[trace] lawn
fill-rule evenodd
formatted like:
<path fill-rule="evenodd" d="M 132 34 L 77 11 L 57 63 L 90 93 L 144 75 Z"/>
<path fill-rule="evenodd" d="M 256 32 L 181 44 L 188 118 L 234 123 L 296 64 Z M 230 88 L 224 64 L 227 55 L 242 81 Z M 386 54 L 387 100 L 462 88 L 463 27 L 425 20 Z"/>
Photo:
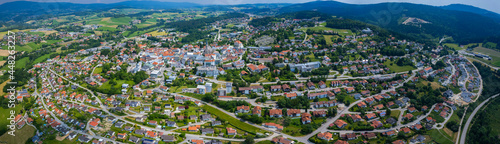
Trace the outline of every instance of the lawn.
<path fill-rule="evenodd" d="M 392 61 L 390 60 L 388 60 L 384 62 L 383 65 L 387 66 L 390 70 L 395 72 L 395 73 L 407 71 L 412 70 L 416 69 L 415 68 L 411 66 L 399 66 L 395 63 L 391 65 Z"/>
<path fill-rule="evenodd" d="M 94 69 L 93 74 L 100 74 L 102 71 L 102 67 L 98 67 Z"/>
<path fill-rule="evenodd" d="M 27 140 L 35 135 L 36 129 L 31 126 L 25 125 L 23 128 L 19 129 L 14 132 L 15 136 L 12 136 L 6 133 L 1 136 L 0 137 L 0 141 L 4 142 L 2 143 L 13 144 L 22 144 L 26 143 Z"/>
<path fill-rule="evenodd" d="M 233 126 L 237 128 L 254 134 L 258 132 L 262 133 L 267 132 L 249 124 L 243 122 L 221 111 L 213 107 L 207 105 L 203 105 L 202 108 L 206 111 L 212 114 L 217 116 L 219 119 L 227 121 Z"/>

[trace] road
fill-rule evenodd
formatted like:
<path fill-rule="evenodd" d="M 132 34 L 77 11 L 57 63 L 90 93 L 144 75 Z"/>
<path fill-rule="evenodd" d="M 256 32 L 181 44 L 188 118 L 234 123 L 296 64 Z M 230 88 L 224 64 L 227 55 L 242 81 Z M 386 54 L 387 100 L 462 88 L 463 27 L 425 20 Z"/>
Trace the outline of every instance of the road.
<path fill-rule="evenodd" d="M 469 126 L 476 113 L 480 110 L 483 105 L 487 103 L 490 99 L 497 97 L 499 95 L 500 95 L 500 94 L 496 94 L 496 95 L 493 96 L 487 99 L 477 106 L 468 118 L 461 135 L 460 138 L 460 144 L 465 144 L 466 136 L 466 135 L 468 131 Z"/>

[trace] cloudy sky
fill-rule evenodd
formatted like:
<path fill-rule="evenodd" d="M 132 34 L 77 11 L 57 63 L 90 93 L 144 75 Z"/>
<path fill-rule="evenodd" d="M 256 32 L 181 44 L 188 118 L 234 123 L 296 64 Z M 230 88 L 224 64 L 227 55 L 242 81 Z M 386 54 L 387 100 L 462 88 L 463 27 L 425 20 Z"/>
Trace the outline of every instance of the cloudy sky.
<path fill-rule="evenodd" d="M 500 13 L 500 0 L 335 0 L 337 1 L 354 4 L 368 4 L 386 2 L 407 2 L 430 5 L 439 6 L 458 3 L 470 5 L 485 9 L 493 12 Z M 201 4 L 221 4 L 226 5 L 237 4 L 260 3 L 301 3 L 308 2 L 314 0 L 155 0 L 158 1 L 185 2 L 189 2 Z M 50 2 L 63 2 L 84 3 L 112 3 L 119 2 L 127 0 L 27 0 L 27 1 Z M 21 1 L 19 0 L 0 0 L 0 4 L 7 2 L 16 1 Z"/>

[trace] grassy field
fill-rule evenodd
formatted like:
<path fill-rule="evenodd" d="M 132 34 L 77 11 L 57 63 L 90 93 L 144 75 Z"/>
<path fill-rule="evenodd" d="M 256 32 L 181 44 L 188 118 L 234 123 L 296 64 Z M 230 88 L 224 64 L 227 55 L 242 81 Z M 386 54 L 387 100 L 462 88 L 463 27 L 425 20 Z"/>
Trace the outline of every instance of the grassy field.
<path fill-rule="evenodd" d="M 16 111 L 16 115 L 23 107 L 20 105 L 16 105 L 16 107 L 7 109 L 2 109 L 4 108 L 0 107 L 0 119 L 2 119 L 2 121 L 0 121 L 0 126 L 1 124 L 0 131 L 7 131 L 7 127 L 6 127 L 9 123 L 10 121 L 7 120 L 8 117 L 10 117 L 10 112 L 11 110 L 15 110 Z"/>
<path fill-rule="evenodd" d="M 35 59 L 33 63 L 35 64 L 40 63 L 49 58 L 51 57 L 49 56 L 53 53 L 49 53 L 51 54 L 46 54 L 42 56 L 37 58 L 38 59 Z"/>
<path fill-rule="evenodd" d="M 102 71 L 102 67 L 98 67 L 94 69 L 93 73 L 96 74 L 100 74 Z"/>
<path fill-rule="evenodd" d="M 383 63 L 383 64 L 389 68 L 391 70 L 397 73 L 398 72 L 402 72 L 412 70 L 416 69 L 415 68 L 411 66 L 398 66 L 396 63 L 392 64 L 392 67 L 391 65 L 392 61 L 390 60 L 388 60 Z"/>
<path fill-rule="evenodd" d="M 259 132 L 262 133 L 267 132 L 249 124 L 243 122 L 235 118 L 230 116 L 223 112 L 213 107 L 207 105 L 203 105 L 202 108 L 206 111 L 212 114 L 217 116 L 220 119 L 227 121 L 233 126 L 240 129 L 251 133 L 255 133 Z"/>
<path fill-rule="evenodd" d="M 24 58 L 17 60 L 16 59 L 15 68 L 23 68 L 25 67 L 27 62 L 28 62 L 29 58 L 28 57 L 24 57 Z M 2 70 L 9 70 L 9 68 L 10 67 L 6 66 L 1 69 Z"/>
<path fill-rule="evenodd" d="M 15 136 L 10 135 L 6 133 L 1 136 L 0 137 L 0 141 L 1 141 L 8 144 L 23 144 L 27 142 L 27 140 L 35 135 L 36 129 L 30 126 L 26 125 L 23 128 L 19 129 L 14 132 Z"/>
<path fill-rule="evenodd" d="M 353 34 L 351 30 L 345 29 L 337 29 L 321 26 L 317 26 L 319 27 L 311 27 L 303 28 L 299 29 L 305 31 L 309 29 L 314 31 L 318 31 L 331 30 L 334 32 L 336 32 L 340 35 L 344 36 L 348 35 L 352 35 Z"/>
<path fill-rule="evenodd" d="M 391 115 L 389 116 L 399 118 L 401 111 L 397 110 L 392 110 L 391 113 Z"/>
<path fill-rule="evenodd" d="M 152 31 L 153 32 L 148 32 L 148 34 L 151 34 L 153 36 L 159 36 L 168 35 L 168 32 L 164 32 Z"/>
<path fill-rule="evenodd" d="M 318 61 L 322 61 L 320 60 L 321 59 L 315 58 L 314 54 L 309 54 L 311 55 L 307 55 L 305 56 L 306 60 L 308 57 L 311 62 Z"/>
<path fill-rule="evenodd" d="M 2 89 L 2 91 L 0 91 L 0 96 L 3 96 L 5 93 L 3 91 L 4 86 L 8 83 L 6 82 L 10 82 L 10 79 L 8 79 L 8 80 L 1 84 L 0 85 L 0 89 Z"/>
<path fill-rule="evenodd" d="M 453 144 L 453 142 L 448 139 L 452 139 L 448 136 L 448 137 L 442 134 L 436 129 L 433 129 L 427 132 L 427 133 L 431 138 L 432 139 L 436 142 L 442 144 Z"/>
<path fill-rule="evenodd" d="M 486 60 L 475 57 L 475 59 L 480 60 L 489 64 L 496 66 L 500 66 L 500 52 L 495 50 L 482 47 L 478 47 L 474 48 L 473 52 L 476 52 L 488 55 L 489 56 L 493 59 L 491 60 Z"/>
<path fill-rule="evenodd" d="M 116 88 L 121 88 L 121 85 L 125 83 L 127 83 L 131 86 L 135 85 L 136 84 L 132 81 L 118 80 L 116 82 L 117 84 L 113 86 Z M 108 81 L 106 82 L 98 88 L 101 89 L 109 89 L 111 88 L 111 84 L 108 83 L 111 81 Z"/>
<path fill-rule="evenodd" d="M 431 86 L 434 90 L 440 88 L 444 88 L 442 85 L 437 82 L 430 82 Z M 430 81 L 420 81 L 422 82 L 416 85 L 420 87 L 427 86 L 429 82 Z"/>
<path fill-rule="evenodd" d="M 465 45 L 463 48 L 458 45 L 459 44 L 449 43 L 445 43 L 442 45 L 447 46 L 456 50 L 461 50 L 465 49 Z"/>
<path fill-rule="evenodd" d="M 323 35 L 325 40 L 327 44 L 328 45 L 329 45 L 333 44 L 332 37 L 338 38 L 338 36 L 330 35 Z"/>

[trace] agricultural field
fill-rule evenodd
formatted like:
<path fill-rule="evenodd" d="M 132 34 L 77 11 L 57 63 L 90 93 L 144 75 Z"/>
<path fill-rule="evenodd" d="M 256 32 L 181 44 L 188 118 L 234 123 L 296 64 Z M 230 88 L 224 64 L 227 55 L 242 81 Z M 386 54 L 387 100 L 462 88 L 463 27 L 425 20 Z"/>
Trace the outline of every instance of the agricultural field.
<path fill-rule="evenodd" d="M 473 59 L 476 59 L 484 62 L 498 67 L 499 65 L 500 67 L 500 52 L 495 50 L 482 47 L 478 47 L 474 48 L 473 52 L 476 52 L 488 55 L 489 56 L 493 59 L 492 60 L 488 60 L 482 59 L 476 57 Z"/>

